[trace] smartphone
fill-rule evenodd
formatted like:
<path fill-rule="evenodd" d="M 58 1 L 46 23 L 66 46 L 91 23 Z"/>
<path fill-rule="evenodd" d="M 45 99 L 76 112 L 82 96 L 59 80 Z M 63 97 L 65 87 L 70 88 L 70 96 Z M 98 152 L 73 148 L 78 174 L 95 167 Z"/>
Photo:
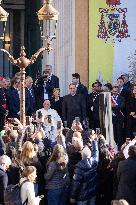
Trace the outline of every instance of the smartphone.
<path fill-rule="evenodd" d="M 33 120 L 35 121 L 36 119 L 36 114 L 34 112 L 32 115 Z"/>
<path fill-rule="evenodd" d="M 26 116 L 26 125 L 30 125 L 30 116 Z"/>
<path fill-rule="evenodd" d="M 48 115 L 48 123 L 51 123 L 51 115 Z"/>
<path fill-rule="evenodd" d="M 57 129 L 61 129 L 61 121 L 57 121 Z"/>
<path fill-rule="evenodd" d="M 14 118 L 8 118 L 8 123 L 10 124 L 14 124 Z"/>
<path fill-rule="evenodd" d="M 75 123 L 78 124 L 79 124 L 80 120 L 80 118 L 79 117 L 75 117 Z"/>
<path fill-rule="evenodd" d="M 67 128 L 67 121 L 64 121 L 64 127 Z"/>
<path fill-rule="evenodd" d="M 38 118 L 41 119 L 42 117 L 42 112 L 40 111 L 38 111 Z"/>
<path fill-rule="evenodd" d="M 99 135 L 101 134 L 101 129 L 100 128 L 96 128 L 96 134 Z"/>
<path fill-rule="evenodd" d="M 18 130 L 18 126 L 14 126 L 13 129 L 14 130 Z"/>
<path fill-rule="evenodd" d="M 39 198 L 42 198 L 40 199 L 44 198 L 44 195 L 40 195 Z"/>

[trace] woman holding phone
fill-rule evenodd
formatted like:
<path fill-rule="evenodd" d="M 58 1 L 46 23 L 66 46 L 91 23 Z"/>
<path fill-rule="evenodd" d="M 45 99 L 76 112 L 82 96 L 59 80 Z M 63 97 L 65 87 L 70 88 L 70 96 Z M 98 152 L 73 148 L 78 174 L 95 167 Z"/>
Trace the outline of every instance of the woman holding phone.
<path fill-rule="evenodd" d="M 68 157 L 62 145 L 58 144 L 54 146 L 54 148 L 51 156 L 47 163 L 47 172 L 45 173 L 46 185 L 48 191 L 47 196 L 48 201 L 48 205 L 66 205 L 67 197 L 67 196 L 66 192 L 69 185 L 69 176 L 67 166 L 68 161 Z"/>

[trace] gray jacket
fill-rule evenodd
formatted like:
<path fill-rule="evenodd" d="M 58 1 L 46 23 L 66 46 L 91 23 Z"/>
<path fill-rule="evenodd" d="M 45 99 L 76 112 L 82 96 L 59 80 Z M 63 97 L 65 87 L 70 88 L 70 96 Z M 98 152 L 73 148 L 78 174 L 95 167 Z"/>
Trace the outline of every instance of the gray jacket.
<path fill-rule="evenodd" d="M 49 165 L 47 172 L 45 175 L 46 183 L 46 189 L 58 189 L 63 188 L 69 184 L 69 176 L 67 168 L 65 168 L 61 170 L 59 170 L 56 162 L 54 161 L 52 161 Z"/>

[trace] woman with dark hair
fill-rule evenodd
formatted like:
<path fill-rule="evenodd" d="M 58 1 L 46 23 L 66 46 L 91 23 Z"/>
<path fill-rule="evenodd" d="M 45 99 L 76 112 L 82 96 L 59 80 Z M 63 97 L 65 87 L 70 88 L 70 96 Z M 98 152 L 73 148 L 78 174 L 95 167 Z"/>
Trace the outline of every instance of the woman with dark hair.
<path fill-rule="evenodd" d="M 127 137 L 133 138 L 134 136 L 135 131 L 136 133 L 136 84 L 135 84 L 132 89 L 132 94 L 128 101 L 126 103 L 127 119 L 127 128 L 126 126 Z"/>
<path fill-rule="evenodd" d="M 113 189 L 113 172 L 110 166 L 110 164 L 112 160 L 114 157 L 114 150 L 111 149 L 107 143 L 104 137 L 105 136 L 100 135 L 99 138 L 98 142 L 99 148 L 99 158 L 98 169 L 97 169 L 99 184 L 98 189 L 97 200 L 97 204 L 108 205 L 109 205 L 112 199 Z"/>
<path fill-rule="evenodd" d="M 58 88 L 54 88 L 53 91 L 53 95 L 50 101 L 51 103 L 51 108 L 55 110 L 56 110 L 60 117 L 62 117 L 62 103 L 63 99 L 64 98 L 60 97 L 60 89 Z"/>
<path fill-rule="evenodd" d="M 39 205 L 40 201 L 41 200 L 39 196 L 37 197 L 35 197 L 34 184 L 36 177 L 37 177 L 36 172 L 36 168 L 33 166 L 27 166 L 24 170 L 22 174 L 22 178 L 20 180 L 21 185 L 22 183 L 21 190 L 21 200 L 23 205 L 26 202 L 27 205 Z"/>
<path fill-rule="evenodd" d="M 67 198 L 66 193 L 66 188 L 68 187 L 69 183 L 69 176 L 67 167 L 68 161 L 68 157 L 62 145 L 58 144 L 54 146 L 54 148 L 51 156 L 47 163 L 47 172 L 45 175 L 46 183 L 46 187 L 48 191 L 47 196 L 48 201 L 48 205 L 66 205 Z"/>

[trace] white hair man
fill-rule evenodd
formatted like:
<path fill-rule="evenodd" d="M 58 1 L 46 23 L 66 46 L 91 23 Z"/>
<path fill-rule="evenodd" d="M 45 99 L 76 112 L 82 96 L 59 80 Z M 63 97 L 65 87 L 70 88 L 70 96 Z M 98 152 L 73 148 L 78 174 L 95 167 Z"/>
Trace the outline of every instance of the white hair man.
<path fill-rule="evenodd" d="M 2 155 L 0 158 L 0 204 L 3 205 L 4 205 L 4 191 L 7 187 L 8 183 L 8 177 L 6 172 L 9 167 L 11 164 L 11 159 L 6 155 Z"/>
<path fill-rule="evenodd" d="M 43 108 L 36 111 L 36 115 L 37 119 L 38 122 L 42 122 L 44 125 L 44 129 L 46 137 L 47 137 L 52 141 L 50 142 L 55 143 L 56 139 L 57 131 L 57 122 L 60 121 L 61 121 L 61 119 L 56 110 L 50 108 L 51 104 L 50 106 L 50 102 L 49 100 L 45 100 L 43 104 Z"/>
<path fill-rule="evenodd" d="M 86 204 L 95 204 L 97 189 L 96 180 L 97 182 L 97 173 L 98 157 L 99 153 L 98 152 L 98 144 L 96 140 L 93 140 L 92 143 L 92 151 L 88 148 L 90 147 L 84 147 L 81 153 L 82 157 L 82 160 L 77 163 L 74 173 L 72 186 L 71 189 L 71 197 L 70 199 L 71 203 L 77 203 L 77 205 Z"/>

